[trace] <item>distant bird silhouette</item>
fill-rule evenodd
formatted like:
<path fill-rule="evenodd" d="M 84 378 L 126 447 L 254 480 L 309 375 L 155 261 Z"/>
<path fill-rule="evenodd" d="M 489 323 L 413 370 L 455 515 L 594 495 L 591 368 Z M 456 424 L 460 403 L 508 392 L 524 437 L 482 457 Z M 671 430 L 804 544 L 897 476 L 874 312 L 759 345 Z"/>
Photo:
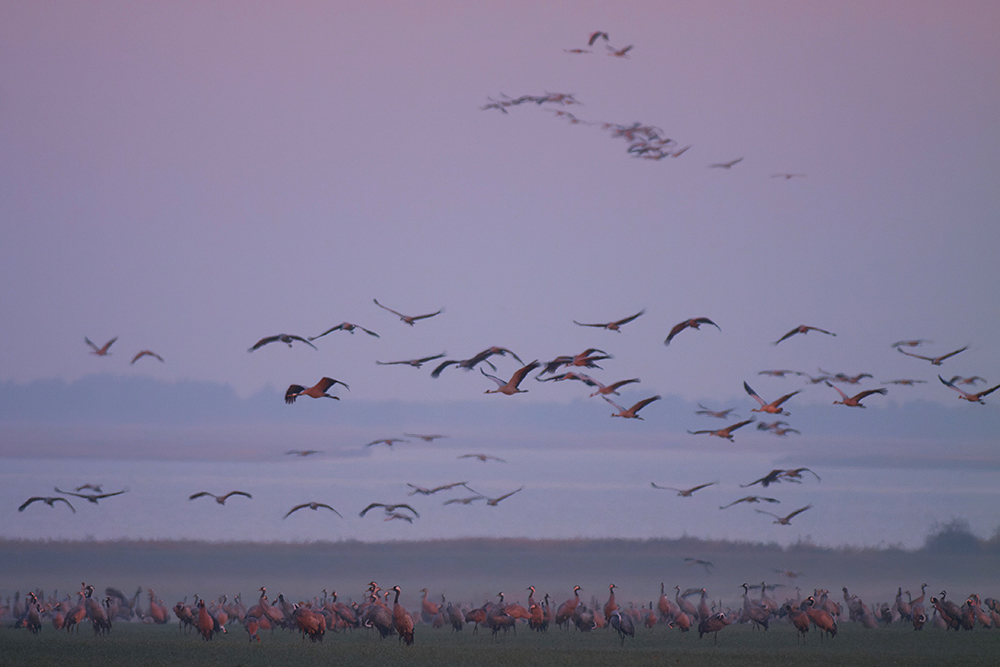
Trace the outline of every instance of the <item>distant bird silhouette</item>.
<path fill-rule="evenodd" d="M 435 312 L 427 314 L 415 316 L 408 316 L 386 307 L 379 303 L 377 299 L 373 299 L 374 303 L 378 306 L 396 315 L 405 323 L 411 326 L 413 326 L 416 321 L 432 317 L 437 315 L 443 312 L 443 308 Z"/>
<path fill-rule="evenodd" d="M 316 346 L 301 336 L 285 334 L 278 334 L 273 336 L 269 336 L 261 339 L 250 348 L 249 347 L 248 352 L 252 352 L 268 344 L 275 342 L 281 342 L 285 343 L 291 348 L 293 341 L 299 341 L 308 345 L 314 349 L 318 349 Z"/>
<path fill-rule="evenodd" d="M 714 411 L 707 408 L 699 403 L 697 407 L 701 408 L 695 412 L 695 414 L 704 415 L 712 417 L 724 419 L 728 418 L 729 414 L 733 412 L 735 408 L 718 411 Z"/>
<path fill-rule="evenodd" d="M 645 313 L 645 308 L 637 313 L 628 317 L 615 321 L 604 323 L 583 323 L 573 320 L 574 323 L 580 326 L 601 328 L 613 331 L 621 332 L 621 326 L 634 320 Z"/>
<path fill-rule="evenodd" d="M 894 384 L 904 386 L 912 386 L 916 384 L 924 383 L 928 382 L 926 380 L 906 379 L 898 379 L 896 380 L 884 381 L 883 384 Z"/>
<path fill-rule="evenodd" d="M 708 168 L 718 168 L 729 169 L 743 160 L 743 156 L 734 160 L 728 162 L 711 164 Z"/>
<path fill-rule="evenodd" d="M 598 39 L 602 39 L 606 42 L 610 41 L 608 33 L 601 31 L 594 31 L 590 36 L 588 40 L 588 46 L 593 46 Z"/>
<path fill-rule="evenodd" d="M 973 386 L 980 382 L 987 383 L 988 381 L 984 378 L 980 376 L 963 377 L 959 375 L 955 375 L 948 381 L 953 384 L 971 385 Z"/>
<path fill-rule="evenodd" d="M 780 407 L 783 403 L 801 391 L 801 390 L 789 393 L 770 403 L 765 402 L 745 381 L 744 386 L 747 393 L 756 400 L 760 404 L 760 408 L 755 408 L 750 411 L 757 412 L 762 412 L 770 414 L 790 415 Z"/>
<path fill-rule="evenodd" d="M 405 436 L 410 437 L 417 438 L 422 440 L 426 442 L 431 442 L 436 439 L 447 438 L 450 436 L 438 434 L 424 434 L 404 433 Z"/>
<path fill-rule="evenodd" d="M 131 361 L 130 364 L 131 365 L 137 362 L 136 361 L 145 356 L 150 356 L 162 362 L 164 362 L 163 358 L 159 355 L 149 350 L 143 350 L 136 354 Z"/>
<path fill-rule="evenodd" d="M 660 486 L 655 483 L 651 482 L 651 486 L 656 489 L 676 491 L 679 497 L 691 497 L 693 493 L 704 488 L 717 484 L 717 482 L 703 484 L 690 488 L 684 489 L 673 487 Z"/>
<path fill-rule="evenodd" d="M 451 499 L 444 502 L 443 505 L 458 504 L 468 505 L 475 501 L 485 499 L 485 496 L 479 495 L 475 496 L 462 498 Z"/>
<path fill-rule="evenodd" d="M 633 45 L 629 45 L 625 47 L 620 49 L 616 49 L 610 45 L 607 47 L 609 51 L 608 55 L 610 56 L 622 58 L 629 58 L 628 53 L 633 47 Z"/>
<path fill-rule="evenodd" d="M 553 373 L 562 366 L 568 366 L 594 368 L 601 368 L 594 362 L 605 359 L 609 359 L 612 357 L 603 351 L 596 348 L 589 348 L 583 352 L 573 356 L 562 355 L 546 363 L 544 368 L 539 374 Z"/>
<path fill-rule="evenodd" d="M 341 514 L 335 509 L 327 504 L 315 502 L 308 502 L 293 507 L 283 518 L 286 518 L 293 513 L 302 509 L 307 508 L 315 511 L 319 508 L 325 508 L 331 510 L 340 517 L 343 518 Z"/>
<path fill-rule="evenodd" d="M 489 460 L 497 460 L 495 461 L 506 463 L 505 460 L 492 455 L 484 454 L 478 453 L 480 454 L 466 454 L 458 456 L 459 459 L 466 458 L 475 458 L 482 462 L 486 462 Z"/>
<path fill-rule="evenodd" d="M 431 376 L 436 379 L 440 374 L 448 365 L 455 365 L 468 371 L 472 369 L 481 362 L 485 362 L 496 372 L 496 366 L 488 360 L 490 356 L 496 355 L 505 356 L 509 354 L 520 364 L 524 363 L 517 355 L 508 349 L 500 347 L 494 346 L 475 355 L 469 359 L 461 360 L 448 360 L 442 363 L 432 371 Z"/>
<path fill-rule="evenodd" d="M 408 495 L 411 496 L 416 494 L 425 495 L 431 495 L 444 490 L 448 490 L 460 486 L 465 486 L 467 482 L 459 482 L 439 486 L 432 488 L 427 488 L 408 483 L 406 484 L 413 489 Z"/>
<path fill-rule="evenodd" d="M 92 348 L 91 354 L 98 356 L 106 356 L 110 354 L 109 350 L 111 346 L 118 338 L 117 336 L 105 343 L 103 347 L 99 348 L 85 336 L 85 343 Z"/>
<path fill-rule="evenodd" d="M 631 407 L 626 409 L 606 396 L 601 396 L 620 412 L 611 414 L 612 417 L 632 418 L 642 420 L 644 419 L 638 416 L 638 412 L 650 403 L 661 399 L 661 396 L 658 395 L 641 400 Z"/>
<path fill-rule="evenodd" d="M 774 469 L 765 476 L 745 485 L 740 485 L 741 488 L 745 488 L 760 484 L 765 488 L 771 484 L 779 483 L 785 472 L 785 469 Z"/>
<path fill-rule="evenodd" d="M 896 342 L 891 345 L 891 347 L 895 348 L 904 347 L 917 347 L 925 343 L 933 343 L 933 341 L 925 339 L 915 339 L 911 340 L 901 340 Z"/>
<path fill-rule="evenodd" d="M 1000 388 L 1000 385 L 985 390 L 977 393 L 973 393 L 967 392 L 957 387 L 950 381 L 946 381 L 939 375 L 941 382 L 952 389 L 956 391 L 960 394 L 959 399 L 963 399 L 972 402 L 977 402 L 981 404 L 985 404 L 984 397 Z"/>
<path fill-rule="evenodd" d="M 901 347 L 896 347 L 897 351 L 905 355 L 929 361 L 933 365 L 941 366 L 943 361 L 968 349 L 968 345 L 964 347 L 949 353 L 936 357 L 930 357 L 919 355 L 904 351 Z"/>
<path fill-rule="evenodd" d="M 543 379 L 535 377 L 540 381 L 549 381 L 578 380 L 593 388 L 598 388 L 595 392 L 590 395 L 591 397 L 599 395 L 619 395 L 618 388 L 628 384 L 640 382 L 639 378 L 632 378 L 616 382 L 610 385 L 606 385 L 585 374 L 571 371 L 559 375 Z"/>
<path fill-rule="evenodd" d="M 786 180 L 790 180 L 797 177 L 806 177 L 806 174 L 796 173 L 776 173 L 771 175 L 771 178 L 782 178 Z"/>
<path fill-rule="evenodd" d="M 91 490 L 97 493 L 102 493 L 103 491 L 101 486 L 88 483 L 82 485 L 75 488 L 74 490 L 78 492 L 85 490 Z"/>
<path fill-rule="evenodd" d="M 188 500 L 192 500 L 205 496 L 213 498 L 218 504 L 223 505 L 228 498 L 235 495 L 243 496 L 252 499 L 251 494 L 240 491 L 232 491 L 222 496 L 217 496 L 209 492 L 200 492 L 190 495 Z"/>
<path fill-rule="evenodd" d="M 779 499 L 757 496 L 746 496 L 719 508 L 720 509 L 724 509 L 740 503 L 756 503 L 761 502 L 780 503 Z"/>
<path fill-rule="evenodd" d="M 313 455 L 322 453 L 322 450 L 290 450 L 286 452 L 285 451 L 285 455 L 293 455 L 301 457 L 305 457 Z"/>
<path fill-rule="evenodd" d="M 688 566 L 700 565 L 705 568 L 706 572 L 711 572 L 711 568 L 715 565 L 711 562 L 706 560 L 689 557 L 685 557 L 684 560 Z"/>
<path fill-rule="evenodd" d="M 487 498 L 486 501 L 488 506 L 496 506 L 503 500 L 513 495 L 522 490 L 523 490 L 523 486 L 515 490 L 495 498 Z"/>
<path fill-rule="evenodd" d="M 675 336 L 686 328 L 699 329 L 701 324 L 708 324 L 714 326 L 721 331 L 721 328 L 715 323 L 707 317 L 701 317 L 697 318 L 692 318 L 679 323 L 672 328 L 664 342 L 664 345 L 669 345 L 672 340 Z"/>
<path fill-rule="evenodd" d="M 56 502 L 63 502 L 75 513 L 76 513 L 75 509 L 69 501 L 61 497 L 31 497 L 21 505 L 18 507 L 18 511 L 23 512 L 26 507 L 37 501 L 42 501 L 50 507 L 54 507 Z"/>
<path fill-rule="evenodd" d="M 689 434 L 707 434 L 727 439 L 731 441 L 735 441 L 732 432 L 754 421 L 752 418 L 728 426 L 722 429 L 714 430 L 710 430 L 688 431 Z"/>
<path fill-rule="evenodd" d="M 800 325 L 784 335 L 776 341 L 771 344 L 776 345 L 796 334 L 806 334 L 811 330 L 826 334 L 832 336 L 836 336 L 836 334 L 816 327 L 804 325 Z"/>
<path fill-rule="evenodd" d="M 446 353 L 444 351 L 443 353 L 427 357 L 415 359 L 387 362 L 383 362 L 376 360 L 376 364 L 381 365 L 410 365 L 419 369 L 424 363 L 444 357 Z"/>
<path fill-rule="evenodd" d="M 801 513 L 811 509 L 812 505 L 811 504 L 798 509 L 783 517 L 777 515 L 772 513 L 757 509 L 755 509 L 755 512 L 768 515 L 773 517 L 777 520 L 772 523 L 783 525 L 790 525 L 791 519 Z"/>
<path fill-rule="evenodd" d="M 860 401 L 866 397 L 873 394 L 887 394 L 886 388 L 881 388 L 863 391 L 851 397 L 838 388 L 827 381 L 825 384 L 829 387 L 833 388 L 842 396 L 842 401 L 834 401 L 834 404 L 841 404 L 850 407 L 866 408 Z"/>
<path fill-rule="evenodd" d="M 395 512 L 387 513 L 387 516 L 382 521 L 403 520 L 412 524 L 413 522 L 413 517 L 401 513 Z"/>
<path fill-rule="evenodd" d="M 780 477 L 792 482 L 799 482 L 803 472 L 808 472 L 816 477 L 817 481 L 821 481 L 821 478 L 813 471 L 804 467 L 794 469 L 790 469 L 782 471 Z"/>
<path fill-rule="evenodd" d="M 314 398 L 326 397 L 331 399 L 340 400 L 339 396 L 334 396 L 327 393 L 330 388 L 336 384 L 340 384 L 349 390 L 349 386 L 344 382 L 327 377 L 323 377 L 317 384 L 309 388 L 295 384 L 290 385 L 286 391 L 285 398 L 286 404 L 293 404 L 299 396 L 308 396 Z"/>
<path fill-rule="evenodd" d="M 369 442 L 364 446 L 369 447 L 380 444 L 385 444 L 391 448 L 395 443 L 402 442 L 408 442 L 407 440 L 399 438 L 384 438 Z"/>
<path fill-rule="evenodd" d="M 481 373 L 495 382 L 499 387 L 494 390 L 487 390 L 483 393 L 501 393 L 507 395 L 513 395 L 517 393 L 524 393 L 528 391 L 519 389 L 519 385 L 527 374 L 536 368 L 540 365 L 537 359 L 521 368 L 515 372 L 509 381 L 505 381 L 495 376 L 486 373 L 480 369 Z"/>
<path fill-rule="evenodd" d="M 775 369 L 777 370 L 765 370 L 758 373 L 760 375 L 765 375 L 782 378 L 788 374 L 800 374 L 795 371 L 789 370 Z"/>
<path fill-rule="evenodd" d="M 372 336 L 378 338 L 378 334 L 366 328 L 348 322 L 344 322 L 331 328 L 316 336 L 309 337 L 310 342 L 311 341 L 315 340 L 335 331 L 342 330 L 354 334 L 355 330 L 359 329 Z"/>
<path fill-rule="evenodd" d="M 386 514 L 390 514 L 400 509 L 405 509 L 413 513 L 417 517 L 419 518 L 419 513 L 408 504 L 390 504 L 376 503 L 372 502 L 359 513 L 359 517 L 364 517 L 367 512 L 377 507 L 381 507 L 385 510 Z"/>
<path fill-rule="evenodd" d="M 65 495 L 70 495 L 84 499 L 92 503 L 97 504 L 100 499 L 111 497 L 123 494 L 129 491 L 127 487 L 121 491 L 110 493 L 104 493 L 84 494 L 72 492 L 67 492 L 61 491 L 57 486 L 53 489 L 58 493 Z"/>

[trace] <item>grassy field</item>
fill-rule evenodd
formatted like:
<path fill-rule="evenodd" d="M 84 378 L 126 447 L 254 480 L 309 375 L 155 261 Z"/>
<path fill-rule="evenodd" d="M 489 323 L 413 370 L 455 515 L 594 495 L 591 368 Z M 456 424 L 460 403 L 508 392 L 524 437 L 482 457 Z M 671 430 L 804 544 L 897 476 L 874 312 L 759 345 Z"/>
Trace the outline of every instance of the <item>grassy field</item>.
<path fill-rule="evenodd" d="M 143 665 L 227 666 L 248 665 L 374 665 L 461 665 L 492 666 L 543 665 L 557 667 L 673 665 L 696 666 L 777 666 L 848 665 L 863 666 L 908 665 L 996 665 L 1000 651 L 1000 632 L 985 630 L 958 633 L 928 628 L 920 633 L 902 625 L 869 631 L 845 622 L 837 637 L 820 641 L 819 635 L 812 631 L 804 643 L 798 643 L 793 628 L 777 622 L 766 633 L 738 625 L 725 628 L 715 645 L 709 635 L 700 640 L 694 631 L 684 634 L 661 625 L 651 630 L 642 628 L 622 647 L 616 634 L 608 629 L 585 633 L 553 629 L 541 635 L 521 626 L 516 633 L 492 638 L 487 630 L 474 636 L 468 627 L 460 633 L 417 625 L 415 646 L 401 646 L 394 637 L 383 640 L 365 629 L 341 634 L 327 633 L 324 643 L 311 644 L 296 633 L 278 631 L 263 633 L 261 644 L 250 644 L 240 624 L 231 624 L 229 634 L 207 643 L 194 633 L 182 635 L 174 623 L 164 627 L 118 622 L 109 636 L 95 638 L 85 624 L 78 636 L 46 627 L 36 637 L 23 630 L 0 629 L 0 665 L 10 666 Z"/>

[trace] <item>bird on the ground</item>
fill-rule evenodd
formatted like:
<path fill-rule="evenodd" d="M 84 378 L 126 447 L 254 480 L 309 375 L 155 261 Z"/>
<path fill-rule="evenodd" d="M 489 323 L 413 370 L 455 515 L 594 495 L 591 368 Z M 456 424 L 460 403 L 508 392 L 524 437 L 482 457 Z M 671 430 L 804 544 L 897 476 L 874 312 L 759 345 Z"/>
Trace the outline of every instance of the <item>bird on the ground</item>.
<path fill-rule="evenodd" d="M 413 326 L 416 321 L 432 317 L 437 315 L 443 312 L 443 308 L 432 313 L 415 316 L 408 316 L 386 307 L 378 302 L 377 299 L 373 299 L 374 303 L 380 307 L 396 315 L 405 323 L 411 326 Z"/>
<path fill-rule="evenodd" d="M 964 347 L 943 355 L 935 357 L 930 357 L 919 355 L 904 351 L 900 346 L 896 348 L 898 352 L 908 356 L 929 361 L 933 365 L 941 366 L 943 361 L 968 349 L 968 345 Z"/>
<path fill-rule="evenodd" d="M 50 507 L 55 507 L 54 502 L 62 502 L 69 506 L 73 513 L 76 513 L 75 509 L 69 501 L 61 497 L 31 497 L 17 508 L 19 512 L 23 512 L 26 507 L 37 501 L 42 501 Z"/>
<path fill-rule="evenodd" d="M 340 517 L 343 518 L 341 514 L 335 509 L 327 504 L 316 502 L 308 502 L 295 506 L 289 510 L 283 518 L 286 518 L 293 513 L 301 509 L 307 508 L 315 511 L 322 507 L 331 510 Z"/>
<path fill-rule="evenodd" d="M 679 497 L 691 497 L 693 493 L 701 489 L 717 484 L 717 482 L 707 483 L 685 489 L 657 485 L 655 482 L 651 482 L 651 486 L 656 489 L 676 491 Z"/>
<path fill-rule="evenodd" d="M 761 502 L 780 503 L 779 499 L 759 496 L 746 496 L 719 508 L 720 509 L 724 509 L 740 503 L 756 503 Z"/>
<path fill-rule="evenodd" d="M 736 408 L 725 409 L 727 410 L 715 411 L 711 410 L 699 403 L 697 407 L 701 408 L 694 413 L 697 414 L 723 419 L 727 418 Z"/>
<path fill-rule="evenodd" d="M 917 347 L 925 343 L 933 343 L 933 341 L 925 339 L 915 339 L 911 340 L 901 340 L 896 342 L 891 345 L 891 347 L 895 348 L 904 347 Z"/>
<path fill-rule="evenodd" d="M 419 513 L 413 508 L 410 505 L 402 503 L 398 504 L 392 504 L 376 503 L 371 503 L 359 513 L 359 517 L 364 517 L 367 512 L 372 509 L 378 507 L 382 507 L 387 514 L 393 513 L 400 509 L 405 509 L 413 513 L 413 515 L 419 518 Z"/>
<path fill-rule="evenodd" d="M 407 440 L 399 438 L 384 438 L 369 442 L 364 446 L 369 447 L 380 444 L 384 444 L 392 448 L 393 445 L 398 442 L 408 442 Z"/>
<path fill-rule="evenodd" d="M 763 477 L 745 485 L 739 485 L 743 488 L 751 487 L 759 483 L 765 488 L 771 484 L 780 482 L 782 477 L 786 471 L 783 469 L 774 469 Z"/>
<path fill-rule="evenodd" d="M 466 458 L 475 458 L 482 462 L 486 462 L 490 460 L 494 460 L 505 463 L 505 460 L 492 455 L 485 454 L 479 453 L 473 454 L 466 454 L 458 456 L 459 459 Z"/>
<path fill-rule="evenodd" d="M 713 633 L 713 643 L 717 643 L 718 632 L 733 622 L 725 613 L 719 612 L 705 619 L 698 624 L 699 640 L 707 633 Z"/>
<path fill-rule="evenodd" d="M 747 393 L 756 400 L 760 404 L 760 408 L 754 408 L 750 411 L 757 412 L 762 412 L 770 414 L 789 415 L 789 413 L 780 407 L 783 403 L 801 391 L 799 390 L 792 392 L 781 397 L 770 403 L 765 402 L 745 381 L 744 386 Z"/>
<path fill-rule="evenodd" d="M 806 334 L 811 330 L 826 334 L 832 336 L 836 336 L 836 334 L 816 327 L 804 325 L 799 325 L 799 326 L 791 330 L 776 341 L 771 344 L 776 345 L 796 334 Z"/>
<path fill-rule="evenodd" d="M 801 513 L 809 509 L 813 506 L 810 504 L 798 509 L 783 517 L 777 515 L 763 510 L 755 509 L 755 512 L 772 516 L 776 519 L 773 523 L 783 525 L 789 525 L 792 518 Z"/>
<path fill-rule="evenodd" d="M 687 557 L 683 559 L 685 560 L 687 566 L 691 566 L 698 565 L 702 566 L 709 574 L 714 566 L 715 565 L 711 562 L 703 559 L 699 559 L 691 557 Z"/>
<path fill-rule="evenodd" d="M 619 633 L 623 647 L 626 636 L 634 638 L 635 633 L 633 618 L 627 614 L 623 616 L 618 608 L 612 612 L 608 621 L 613 629 Z"/>
<path fill-rule="evenodd" d="M 664 342 L 664 345 L 669 345 L 671 341 L 675 336 L 686 328 L 699 329 L 701 324 L 709 324 L 715 327 L 721 331 L 721 328 L 715 323 L 707 317 L 700 317 L 686 320 L 677 324 L 672 328 Z"/>
<path fill-rule="evenodd" d="M 309 337 L 310 342 L 311 341 L 315 340 L 335 331 L 342 330 L 353 334 L 357 328 L 374 337 L 380 337 L 377 333 L 358 325 L 347 322 L 344 322 L 331 328 L 316 336 Z"/>
<path fill-rule="evenodd" d="M 616 403 L 605 395 L 601 397 L 619 411 L 618 413 L 611 413 L 612 417 L 632 418 L 642 420 L 644 419 L 636 414 L 643 408 L 650 403 L 661 399 L 662 396 L 657 395 L 641 400 L 627 409 Z"/>
<path fill-rule="evenodd" d="M 97 504 L 100 499 L 111 497 L 123 494 L 129 491 L 127 487 L 119 492 L 107 493 L 84 494 L 71 492 L 65 492 L 55 487 L 54 490 L 58 493 L 65 495 L 69 495 L 81 498 L 87 500 L 92 503 Z"/>
<path fill-rule="evenodd" d="M 331 399 L 340 400 L 339 396 L 329 395 L 326 391 L 336 384 L 340 384 L 349 390 L 349 386 L 344 382 L 328 377 L 323 377 L 317 384 L 311 387 L 307 388 L 301 385 L 293 384 L 288 387 L 285 394 L 285 400 L 286 404 L 293 404 L 299 396 L 308 396 L 314 398 L 326 397 Z"/>
<path fill-rule="evenodd" d="M 939 374 L 939 378 L 942 383 L 959 393 L 959 399 L 963 399 L 972 402 L 977 402 L 981 404 L 985 404 L 983 398 L 993 392 L 1000 388 L 1000 385 L 985 390 L 980 392 L 974 393 L 967 392 L 961 389 L 951 382 L 944 380 Z"/>
<path fill-rule="evenodd" d="M 604 323 L 583 323 L 573 320 L 574 323 L 580 326 L 602 328 L 608 330 L 620 332 L 621 331 L 620 327 L 634 320 L 645 313 L 645 308 L 637 313 L 628 317 L 615 321 Z"/>
<path fill-rule="evenodd" d="M 293 455 L 301 457 L 305 457 L 313 455 L 322 453 L 322 450 L 290 450 L 285 452 L 285 455 Z"/>
<path fill-rule="evenodd" d="M 610 41 L 608 33 L 601 31 L 594 31 L 590 36 L 588 40 L 588 46 L 593 46 L 598 39 L 602 39 L 606 42 Z"/>
<path fill-rule="evenodd" d="M 722 429 L 714 430 L 708 430 L 688 431 L 689 434 L 707 434 L 727 439 L 734 442 L 733 430 L 734 431 L 754 421 L 754 419 L 752 418 L 728 426 Z"/>
<path fill-rule="evenodd" d="M 261 339 L 250 348 L 249 347 L 248 352 L 252 352 L 268 344 L 275 342 L 282 342 L 287 344 L 291 349 L 293 341 L 299 341 L 308 345 L 314 349 L 319 349 L 306 339 L 300 336 L 281 333 L 277 335 L 265 337 Z"/>
<path fill-rule="evenodd" d="M 98 356 L 106 356 L 110 354 L 109 350 L 112 344 L 119 338 L 116 336 L 105 343 L 102 347 L 98 348 L 94 343 L 90 341 L 88 337 L 85 337 L 85 343 L 92 348 L 91 354 Z"/>
<path fill-rule="evenodd" d="M 136 361 L 145 356 L 150 356 L 162 362 L 165 362 L 161 356 L 150 350 L 142 350 L 134 356 L 129 365 L 136 363 Z"/>
<path fill-rule="evenodd" d="M 468 371 L 472 369 L 481 362 L 485 362 L 495 371 L 497 370 L 496 366 L 488 360 L 490 356 L 496 355 L 505 356 L 509 353 L 520 365 L 524 363 L 517 355 L 508 349 L 496 346 L 492 346 L 468 359 L 462 360 L 447 360 L 438 365 L 431 374 L 431 377 L 435 378 L 439 377 L 442 371 L 450 365 L 455 365 Z"/>
<path fill-rule="evenodd" d="M 528 391 L 517 388 L 527 374 L 539 366 L 538 359 L 524 366 L 515 372 L 509 381 L 505 381 L 495 376 L 486 373 L 480 368 L 482 374 L 497 383 L 498 388 L 493 390 L 487 390 L 483 393 L 501 393 L 507 395 L 513 395 L 517 393 L 524 393 Z"/>
<path fill-rule="evenodd" d="M 522 490 L 523 490 L 523 486 L 515 490 L 500 496 L 496 498 L 486 498 L 487 505 L 492 506 L 496 506 L 503 500 L 509 497 Z"/>
<path fill-rule="evenodd" d="M 403 433 L 404 436 L 417 438 L 422 440 L 426 442 L 432 442 L 436 439 L 446 438 L 450 436 L 438 434 L 423 434 L 407 433 Z"/>
<path fill-rule="evenodd" d="M 395 591 L 395 596 L 392 611 L 393 625 L 401 641 L 408 645 L 414 644 L 414 626 L 413 619 L 409 613 L 403 606 L 399 604 L 399 598 L 401 591 L 400 587 L 396 585 L 391 590 Z"/>
<path fill-rule="evenodd" d="M 382 365 L 409 365 L 418 368 L 420 368 L 424 363 L 444 357 L 447 352 L 443 352 L 436 355 L 415 359 L 384 362 L 376 360 L 375 364 Z"/>
<path fill-rule="evenodd" d="M 709 165 L 709 168 L 718 168 L 729 169 L 743 160 L 743 157 L 740 157 L 731 161 L 722 163 L 717 163 Z"/>
<path fill-rule="evenodd" d="M 866 408 L 860 401 L 866 397 L 873 394 L 879 394 L 883 395 L 887 394 L 887 389 L 881 388 L 863 391 L 851 397 L 838 388 L 827 381 L 826 385 L 836 390 L 843 399 L 832 403 L 839 404 L 850 407 Z"/>
<path fill-rule="evenodd" d="M 240 491 L 232 491 L 224 495 L 218 496 L 209 492 L 200 492 L 190 495 L 188 500 L 193 500 L 197 498 L 207 496 L 213 498 L 218 504 L 223 505 L 228 498 L 234 495 L 244 496 L 252 499 L 251 494 Z"/>
<path fill-rule="evenodd" d="M 629 58 L 628 53 L 633 47 L 633 45 L 629 45 L 625 47 L 620 49 L 616 49 L 608 44 L 607 48 L 609 51 L 607 55 L 615 57 L 624 58 Z"/>
<path fill-rule="evenodd" d="M 416 494 L 425 495 L 432 495 L 440 491 L 447 490 L 460 486 L 465 486 L 467 482 L 459 482 L 439 486 L 432 488 L 428 488 L 419 486 L 409 483 L 406 484 L 413 489 L 408 495 L 411 496 Z"/>
<path fill-rule="evenodd" d="M 806 174 L 796 173 L 776 173 L 771 175 L 771 178 L 783 178 L 786 180 L 790 180 L 797 177 L 806 177 Z"/>

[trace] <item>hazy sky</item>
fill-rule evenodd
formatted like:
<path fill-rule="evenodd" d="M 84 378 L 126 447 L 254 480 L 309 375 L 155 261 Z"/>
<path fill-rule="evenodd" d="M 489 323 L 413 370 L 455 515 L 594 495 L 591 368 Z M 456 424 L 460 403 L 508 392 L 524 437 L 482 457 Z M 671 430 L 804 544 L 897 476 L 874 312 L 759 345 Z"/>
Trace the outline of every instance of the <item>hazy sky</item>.
<path fill-rule="evenodd" d="M 757 376 L 764 368 L 874 374 L 861 388 L 904 377 L 928 382 L 867 400 L 874 406 L 923 399 L 997 416 L 1000 391 L 983 406 L 961 405 L 935 375 L 979 375 L 1000 383 L 997 249 L 1000 245 L 1000 5 L 993 2 L 445 2 L 19 3 L 0 0 L 0 381 L 75 380 L 97 372 L 228 383 L 243 397 L 331 376 L 350 384 L 348 400 L 569 402 L 582 396 L 582 386 L 531 381 L 526 396 L 483 396 L 494 383 L 475 373 L 374 364 L 442 353 L 461 360 L 495 344 L 511 348 L 526 362 L 599 347 L 615 356 L 594 373 L 607 382 L 640 376 L 623 403 L 655 394 L 753 408 L 741 385 L 746 379 L 767 399 L 804 387 L 796 401 L 820 405 L 838 398 L 831 388 Z M 638 160 L 603 123 L 630 125 L 651 124 L 689 150 L 676 159 Z M 275 344 L 247 354 L 257 339 L 282 332 L 310 337 L 347 320 L 381 335 L 334 333 L 316 342 L 319 350 Z M 889 344 L 912 337 L 934 340 L 914 352 L 933 356 L 970 346 L 940 368 L 896 353 Z M 571 93 L 580 105 L 528 104 L 483 110 L 492 98 Z M 626 58 L 613 58 L 601 41 L 589 53 L 572 54 L 598 29 L 618 48 L 633 45 Z M 674 323 L 702 315 L 720 326 L 681 332 L 668 348 L 662 343 Z M 647 313 L 615 333 L 573 324 L 617 320 L 643 309 Z M 770 345 L 799 323 L 829 329 L 836 338 L 815 332 Z M 408 327 L 373 301 L 407 314 L 444 313 Z M 109 358 L 89 355 L 85 335 L 99 345 L 118 335 Z M 127 363 L 141 349 L 153 349 L 165 359 Z M 510 376 L 518 364 L 500 358 L 498 374 Z M 571 124 L 555 110 L 567 110 L 588 123 Z M 743 157 L 729 170 L 708 167 Z M 655 425 L 656 403 L 643 414 Z"/>

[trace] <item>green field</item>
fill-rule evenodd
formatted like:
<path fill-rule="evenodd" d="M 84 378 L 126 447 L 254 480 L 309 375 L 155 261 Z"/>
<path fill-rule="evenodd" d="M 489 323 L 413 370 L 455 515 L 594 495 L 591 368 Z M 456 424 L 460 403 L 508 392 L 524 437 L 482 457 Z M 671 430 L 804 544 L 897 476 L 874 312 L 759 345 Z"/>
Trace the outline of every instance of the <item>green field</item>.
<path fill-rule="evenodd" d="M 294 633 L 280 630 L 262 633 L 262 643 L 251 644 L 240 624 L 231 624 L 228 634 L 207 643 L 194 633 L 181 634 L 176 624 L 152 626 L 135 623 L 116 623 L 110 636 L 95 638 L 86 623 L 77 636 L 45 626 L 37 637 L 23 630 L 0 629 L 0 664 L 5 666 L 146 665 L 224 666 L 229 665 L 436 665 L 536 665 L 577 667 L 617 665 L 751 666 L 868 665 L 996 665 L 1000 659 L 1000 632 L 979 629 L 959 633 L 929 628 L 919 633 L 903 625 L 869 631 L 845 622 L 837 637 L 822 641 L 814 630 L 803 643 L 798 643 L 792 627 L 777 621 L 767 633 L 736 624 L 721 631 L 716 645 L 709 635 L 700 640 L 694 631 L 684 634 L 663 626 L 637 629 L 636 636 L 622 647 L 614 630 L 596 630 L 590 633 L 552 629 L 546 633 L 532 633 L 524 625 L 516 632 L 494 638 L 485 630 L 474 636 L 469 627 L 459 633 L 418 624 L 414 647 L 403 646 L 393 637 L 383 640 L 367 629 L 327 635 L 324 642 L 313 644 Z"/>

